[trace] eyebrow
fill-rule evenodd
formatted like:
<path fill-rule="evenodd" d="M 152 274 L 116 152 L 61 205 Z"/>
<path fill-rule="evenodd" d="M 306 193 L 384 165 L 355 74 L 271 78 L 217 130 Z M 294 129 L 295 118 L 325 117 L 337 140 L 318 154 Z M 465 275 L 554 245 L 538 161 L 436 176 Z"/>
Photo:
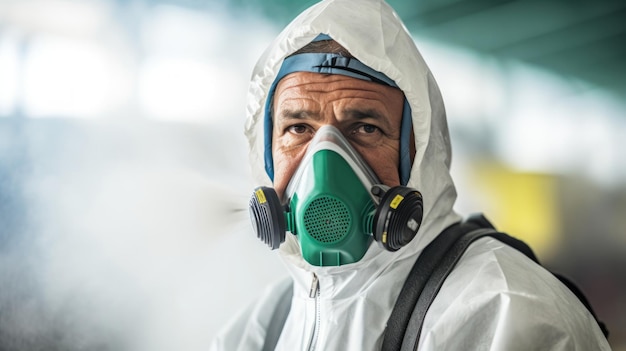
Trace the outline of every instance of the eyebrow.
<path fill-rule="evenodd" d="M 379 120 L 386 120 L 386 117 L 383 115 L 378 111 L 373 109 L 367 109 L 363 110 L 359 109 L 348 109 L 343 111 L 346 115 L 353 119 L 360 119 L 373 118 Z"/>
<path fill-rule="evenodd" d="M 374 109 L 369 108 L 367 109 L 347 109 L 342 112 L 347 115 L 350 119 L 357 120 L 361 120 L 370 118 L 379 121 L 384 124 L 388 127 L 390 127 L 390 119 L 379 111 Z"/>
<path fill-rule="evenodd" d="M 310 110 L 300 109 L 283 109 L 278 117 L 282 118 L 283 119 L 319 119 L 320 115 Z"/>

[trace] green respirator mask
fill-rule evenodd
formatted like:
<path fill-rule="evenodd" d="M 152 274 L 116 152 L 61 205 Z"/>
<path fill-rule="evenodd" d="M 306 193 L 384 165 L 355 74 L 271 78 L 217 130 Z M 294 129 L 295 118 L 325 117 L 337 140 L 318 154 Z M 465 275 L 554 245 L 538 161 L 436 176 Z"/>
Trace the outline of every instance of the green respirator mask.
<path fill-rule="evenodd" d="M 388 251 L 396 251 L 411 241 L 416 234 L 421 223 L 423 211 L 422 196 L 417 190 L 402 186 L 390 187 L 381 184 L 375 174 L 338 130 L 331 126 L 324 126 L 318 130 L 293 177 L 287 187 L 284 202 L 280 201 L 275 190 L 270 187 L 257 187 L 250 201 L 250 216 L 257 236 L 272 249 L 276 249 L 285 241 L 286 230 L 297 236 L 303 259 L 315 266 L 336 266 L 357 262 L 364 256 L 373 240 L 378 242 Z"/>

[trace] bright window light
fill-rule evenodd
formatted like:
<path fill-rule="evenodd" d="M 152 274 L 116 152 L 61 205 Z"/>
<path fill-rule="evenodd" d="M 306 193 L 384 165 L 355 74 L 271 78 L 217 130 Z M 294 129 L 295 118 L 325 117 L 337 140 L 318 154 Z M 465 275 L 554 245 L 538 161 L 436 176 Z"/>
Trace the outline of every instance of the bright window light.
<path fill-rule="evenodd" d="M 114 87 L 111 79 L 115 76 L 109 55 L 94 43 L 76 41 L 60 38 L 43 36 L 34 41 L 29 47 L 24 69 L 24 107 L 27 115 L 34 117 L 97 117 L 111 101 L 111 93 Z"/>
<path fill-rule="evenodd" d="M 243 99 L 245 88 L 238 85 L 240 74 L 232 73 L 230 68 L 206 62 L 182 58 L 153 58 L 144 63 L 140 74 L 139 89 L 140 105 L 149 116 L 161 119 L 166 119 L 178 121 L 206 121 L 224 118 L 224 114 L 232 115 L 233 106 L 243 106 L 244 101 L 235 101 L 239 96 Z"/>

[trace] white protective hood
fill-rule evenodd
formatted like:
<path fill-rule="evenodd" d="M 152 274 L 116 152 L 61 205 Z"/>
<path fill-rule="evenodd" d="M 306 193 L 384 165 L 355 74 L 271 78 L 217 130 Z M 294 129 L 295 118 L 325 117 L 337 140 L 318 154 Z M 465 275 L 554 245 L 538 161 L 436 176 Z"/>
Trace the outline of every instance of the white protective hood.
<path fill-rule="evenodd" d="M 248 97 L 246 131 L 249 141 L 252 170 L 258 184 L 271 186 L 271 182 L 264 169 L 264 143 L 263 136 L 264 108 L 268 92 L 280 68 L 284 58 L 309 43 L 320 34 L 327 34 L 344 47 L 361 62 L 393 79 L 405 95 L 411 106 L 413 125 L 416 143 L 416 153 L 408 185 L 420 191 L 424 198 L 424 211 L 423 224 L 416 237 L 409 246 L 388 256 L 388 260 L 396 260 L 401 257 L 412 256 L 422 249 L 443 229 L 460 218 L 451 211 L 457 195 L 449 172 L 451 151 L 444 106 L 439 90 L 431 73 L 414 44 L 413 40 L 393 10 L 382 0 L 336 0 L 320 2 L 300 15 L 279 35 L 261 57 L 254 70 Z M 298 243 L 289 235 L 286 242 L 281 247 L 282 254 L 299 256 Z M 364 264 L 382 250 L 375 243 L 361 263 Z M 302 267 L 309 265 L 303 261 L 296 264 Z"/>
<path fill-rule="evenodd" d="M 293 279 L 293 297 L 290 311 L 276 350 L 380 350 L 385 325 L 408 273 L 420 252 L 446 227 L 461 219 L 453 210 L 456 192 L 450 173 L 451 150 L 443 101 L 435 81 L 408 32 L 394 11 L 383 0 L 323 0 L 302 13 L 278 36 L 259 60 L 252 75 L 248 98 L 245 133 L 249 140 L 251 168 L 258 185 L 272 186 L 264 167 L 264 108 L 269 90 L 285 58 L 310 42 L 320 34 L 327 34 L 344 47 L 361 62 L 393 79 L 405 95 L 411 106 L 416 152 L 408 185 L 424 194 L 424 214 L 422 226 L 411 243 L 396 252 L 387 252 L 375 242 L 359 262 L 336 267 L 318 267 L 309 265 L 301 256 L 297 241 L 290 233 L 279 250 Z M 423 350 L 568 350 L 609 349 L 592 318 L 573 295 L 542 268 L 532 263 L 517 251 L 492 239 L 483 239 L 471 246 L 442 288 L 426 318 L 420 343 Z M 280 288 L 268 291 L 215 339 L 212 350 L 260 350 L 274 307 L 286 301 L 279 301 Z M 311 297 L 310 289 L 319 278 L 316 296 Z M 517 338 L 510 338 L 520 327 L 525 331 Z M 536 348 L 535 341 L 545 339 L 544 347 Z"/>

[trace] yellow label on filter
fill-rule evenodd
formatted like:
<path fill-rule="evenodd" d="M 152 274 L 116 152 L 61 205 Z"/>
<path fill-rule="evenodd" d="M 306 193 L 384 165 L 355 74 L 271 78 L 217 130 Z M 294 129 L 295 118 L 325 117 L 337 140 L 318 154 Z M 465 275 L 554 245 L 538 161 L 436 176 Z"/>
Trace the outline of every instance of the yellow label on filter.
<path fill-rule="evenodd" d="M 381 239 L 382 243 L 386 243 L 387 241 L 387 232 L 383 232 L 382 237 Z"/>
<path fill-rule="evenodd" d="M 396 209 L 398 205 L 399 205 L 402 200 L 403 202 L 404 197 L 398 194 L 399 195 L 396 195 L 392 201 L 391 200 L 390 206 L 392 209 Z"/>
<path fill-rule="evenodd" d="M 255 193 L 258 200 L 261 205 L 267 201 L 263 191 L 262 189 L 257 189 Z"/>

